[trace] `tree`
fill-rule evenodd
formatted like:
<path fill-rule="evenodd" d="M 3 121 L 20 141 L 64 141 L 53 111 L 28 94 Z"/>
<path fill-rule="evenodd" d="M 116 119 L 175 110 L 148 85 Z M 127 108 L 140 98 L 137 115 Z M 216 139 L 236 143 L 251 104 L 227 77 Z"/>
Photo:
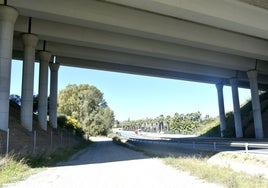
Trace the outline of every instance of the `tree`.
<path fill-rule="evenodd" d="M 170 129 L 174 132 L 178 131 L 179 129 L 179 124 L 181 120 L 179 119 L 181 119 L 179 114 L 177 113 L 175 113 L 173 118 L 172 119 L 170 126 Z"/>
<path fill-rule="evenodd" d="M 94 86 L 86 84 L 82 84 L 78 85 L 68 85 L 64 90 L 60 91 L 59 96 L 59 104 L 58 109 L 59 113 L 66 115 L 78 120 L 82 126 L 84 131 L 88 135 L 97 135 L 101 134 L 103 135 L 107 134 L 108 130 L 113 126 L 114 120 L 114 114 L 112 110 L 108 106 L 106 102 L 103 97 L 103 93 Z"/>
<path fill-rule="evenodd" d="M 158 130 L 159 132 L 163 132 L 164 122 L 165 118 L 164 115 L 161 114 L 161 115 L 156 118 L 156 119 L 158 126 Z"/>
<path fill-rule="evenodd" d="M 167 131 L 169 131 L 172 120 L 171 116 L 169 114 L 165 119 L 165 120 L 167 127 L 166 126 Z"/>
<path fill-rule="evenodd" d="M 181 114 L 175 113 L 175 114 L 173 118 L 170 125 L 170 129 L 175 132 L 177 131 L 180 133 L 185 134 L 189 134 L 195 132 L 197 128 L 200 123 L 201 119 L 201 113 L 199 112 L 195 112 L 197 113 Z"/>

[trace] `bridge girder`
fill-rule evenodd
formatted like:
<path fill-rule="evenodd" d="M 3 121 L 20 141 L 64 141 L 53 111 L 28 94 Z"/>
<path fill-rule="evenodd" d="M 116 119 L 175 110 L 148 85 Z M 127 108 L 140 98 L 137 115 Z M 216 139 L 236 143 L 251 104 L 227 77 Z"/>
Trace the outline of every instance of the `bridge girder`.
<path fill-rule="evenodd" d="M 47 40 L 47 50 L 60 57 L 62 65 L 79 66 L 92 69 L 92 62 L 102 62 L 102 66 L 93 66 L 93 67 L 111 71 L 113 66 L 133 68 L 137 71 L 128 71 L 139 74 L 138 70 L 142 70 L 140 74 L 149 75 L 159 75 L 149 72 L 153 70 L 177 72 L 181 79 L 200 81 L 205 80 L 210 83 L 214 83 L 219 80 L 223 80 L 228 84 L 228 79 L 232 77 L 238 77 L 241 86 L 248 86 L 247 71 L 253 69 L 257 69 L 259 73 L 259 84 L 266 85 L 268 72 L 268 44 L 267 37 L 268 26 L 264 24 L 268 17 L 268 11 L 251 6 L 237 1 L 233 2 L 216 0 L 216 4 L 210 0 L 198 1 L 188 1 L 184 0 L 179 2 L 159 0 L 135 1 L 116 1 L 112 0 L 98 1 L 84 1 L 80 0 L 74 1 L 55 0 L 39 1 L 26 0 L 22 1 L 10 1 L 9 4 L 19 10 L 20 14 L 15 26 L 14 51 L 17 59 L 22 50 L 22 46 L 19 39 L 21 33 L 27 32 L 28 24 L 28 17 L 32 17 L 32 32 L 38 35 L 40 41 L 37 49 L 42 50 L 42 40 Z M 79 62 L 70 62 L 68 58 Z M 224 4 L 228 11 L 222 9 Z M 246 18 L 240 17 L 246 14 Z M 214 79 L 203 79 L 208 77 Z"/>

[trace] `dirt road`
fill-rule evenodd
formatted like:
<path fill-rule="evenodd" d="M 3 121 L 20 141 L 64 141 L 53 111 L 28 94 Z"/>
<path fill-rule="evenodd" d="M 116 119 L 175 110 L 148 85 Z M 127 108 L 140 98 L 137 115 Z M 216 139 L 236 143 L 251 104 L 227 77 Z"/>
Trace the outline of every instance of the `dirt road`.
<path fill-rule="evenodd" d="M 187 188 L 202 187 L 206 188 L 213 187 L 221 187 L 215 184 L 211 184 L 190 176 L 187 173 L 178 171 L 170 167 L 163 164 L 161 160 L 149 158 L 141 153 L 113 144 L 110 139 L 98 139 L 94 144 L 75 155 L 67 162 L 62 162 L 56 167 L 51 168 L 30 177 L 24 181 L 14 184 L 6 185 L 3 187 L 11 187 L 44 188 L 42 187 L 51 188 L 57 187 L 72 188 L 81 188 L 85 187 L 104 188 L 137 188 L 141 187 L 152 188 L 171 188 L 180 187 Z"/>

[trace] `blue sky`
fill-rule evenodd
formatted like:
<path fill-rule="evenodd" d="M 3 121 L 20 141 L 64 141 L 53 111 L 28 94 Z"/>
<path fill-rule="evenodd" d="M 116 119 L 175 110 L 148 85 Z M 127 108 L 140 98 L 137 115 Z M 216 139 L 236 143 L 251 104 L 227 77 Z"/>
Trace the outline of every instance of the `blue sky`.
<path fill-rule="evenodd" d="M 115 118 L 121 121 L 129 119 L 134 120 L 147 118 L 154 118 L 162 114 L 173 116 L 175 112 L 182 113 L 188 113 L 200 111 L 203 116 L 208 115 L 214 117 L 218 115 L 217 91 L 215 86 L 216 85 L 185 81 L 160 78 L 127 74 L 88 69 L 60 66 L 59 73 L 59 91 L 63 89 L 69 84 L 89 84 L 95 86 L 104 93 L 104 97 L 109 106 L 115 112 Z M 21 95 L 22 66 L 22 62 L 13 60 L 12 64 L 11 83 L 11 94 L 16 94 Z M 224 91 L 225 112 L 232 111 L 233 106 L 232 105 L 231 88 L 225 85 Z M 250 99 L 250 91 L 247 89 L 239 89 L 240 104 L 243 104 L 246 100 Z M 35 63 L 35 76 L 34 93 L 38 94 L 38 85 L 39 63 Z"/>

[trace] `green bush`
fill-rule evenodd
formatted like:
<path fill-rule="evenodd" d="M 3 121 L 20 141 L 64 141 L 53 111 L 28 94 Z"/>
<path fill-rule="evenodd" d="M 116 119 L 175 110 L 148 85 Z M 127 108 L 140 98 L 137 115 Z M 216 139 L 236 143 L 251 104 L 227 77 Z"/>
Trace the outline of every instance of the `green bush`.
<path fill-rule="evenodd" d="M 81 136 L 81 138 L 84 134 L 84 132 L 81 126 L 80 127 L 80 123 L 77 120 L 72 118 L 69 116 L 62 115 L 58 117 L 57 121 L 59 128 L 73 132 L 73 134 L 78 135 L 76 136 Z"/>

